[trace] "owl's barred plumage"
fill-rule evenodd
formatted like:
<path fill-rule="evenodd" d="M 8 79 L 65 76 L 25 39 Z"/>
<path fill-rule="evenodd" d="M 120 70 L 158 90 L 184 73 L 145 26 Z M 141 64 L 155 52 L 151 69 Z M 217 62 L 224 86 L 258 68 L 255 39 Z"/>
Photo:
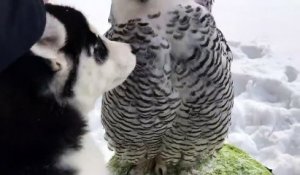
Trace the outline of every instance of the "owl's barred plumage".
<path fill-rule="evenodd" d="M 221 31 L 217 28 L 214 20 L 208 10 L 201 6 L 193 4 L 194 5 L 177 5 L 166 12 L 162 11 L 148 15 L 144 18 L 137 18 L 121 24 L 114 24 L 106 34 L 109 39 L 123 42 L 130 43 L 137 58 L 137 65 L 134 71 L 122 85 L 104 95 L 102 114 L 102 122 L 106 131 L 106 135 L 109 145 L 120 159 L 137 165 L 141 160 L 159 157 L 169 164 L 180 164 L 191 166 L 197 161 L 206 158 L 222 147 L 223 142 L 226 137 L 230 123 L 230 117 L 233 104 L 233 85 L 230 70 L 230 66 L 232 59 L 232 54 Z M 163 16 L 165 23 L 156 22 Z"/>

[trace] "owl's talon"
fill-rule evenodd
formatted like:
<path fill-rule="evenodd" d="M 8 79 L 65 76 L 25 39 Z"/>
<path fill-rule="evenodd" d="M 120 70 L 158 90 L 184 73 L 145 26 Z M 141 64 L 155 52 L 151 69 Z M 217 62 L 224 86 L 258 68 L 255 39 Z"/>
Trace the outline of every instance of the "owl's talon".
<path fill-rule="evenodd" d="M 155 167 L 154 172 L 155 170 L 155 175 L 167 175 L 167 167 L 165 161 L 164 162 L 161 158 L 157 158 L 156 160 Z"/>
<path fill-rule="evenodd" d="M 155 174 L 158 175 L 167 175 L 167 168 L 164 166 L 156 166 L 155 169 Z"/>

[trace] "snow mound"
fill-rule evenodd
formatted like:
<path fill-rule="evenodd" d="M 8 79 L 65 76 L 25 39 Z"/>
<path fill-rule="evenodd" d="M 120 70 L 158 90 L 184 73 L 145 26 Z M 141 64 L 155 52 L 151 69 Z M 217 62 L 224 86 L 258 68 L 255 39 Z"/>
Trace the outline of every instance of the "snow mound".
<path fill-rule="evenodd" d="M 241 50 L 249 57 L 247 58 L 253 59 L 260 58 L 264 56 L 264 48 L 253 46 L 250 45 L 246 46 L 247 45 L 243 46 L 242 45 Z"/>
<path fill-rule="evenodd" d="M 298 76 L 299 73 L 295 67 L 291 66 L 286 66 L 285 73 L 288 79 L 288 82 L 292 82 L 297 80 Z"/>
<path fill-rule="evenodd" d="M 245 150 L 267 166 L 272 169 L 276 175 L 298 175 L 300 171 L 299 165 L 300 161 L 300 104 L 300 81 L 298 74 L 300 67 L 293 64 L 294 60 L 275 57 L 272 49 L 255 45 L 242 44 L 237 42 L 229 42 L 234 53 L 235 58 L 232 66 L 235 94 L 235 104 L 232 117 L 232 125 L 228 141 Z"/>

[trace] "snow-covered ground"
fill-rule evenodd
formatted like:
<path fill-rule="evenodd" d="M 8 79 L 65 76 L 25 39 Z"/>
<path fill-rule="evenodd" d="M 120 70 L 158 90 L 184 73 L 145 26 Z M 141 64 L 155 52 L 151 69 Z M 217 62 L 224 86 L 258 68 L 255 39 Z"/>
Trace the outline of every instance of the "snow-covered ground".
<path fill-rule="evenodd" d="M 235 89 L 235 105 L 232 118 L 232 126 L 228 141 L 236 145 L 245 150 L 269 167 L 274 170 L 275 175 L 300 175 L 300 42 L 300 0 L 216 0 L 213 11 L 218 27 L 222 30 L 230 44 L 235 57 L 232 67 Z M 83 11 L 96 28 L 103 34 L 109 26 L 107 21 L 110 5 L 110 0 L 51 0 L 54 2 L 69 4 Z M 99 115 L 100 105 L 96 105 L 95 110 L 91 112 L 92 119 L 91 126 L 94 130 L 102 149 L 108 161 L 112 153 L 107 150 L 103 137 L 104 131 L 99 129 L 100 119 Z"/>
<path fill-rule="evenodd" d="M 232 118 L 232 126 L 228 141 L 247 151 L 270 168 L 274 170 L 275 175 L 300 175 L 300 60 L 300 24 L 296 19 L 300 18 L 300 0 L 263 0 L 217 0 L 214 9 L 214 14 L 216 18 L 217 24 L 222 30 L 229 41 L 235 57 L 232 67 L 235 89 L 235 105 Z"/>

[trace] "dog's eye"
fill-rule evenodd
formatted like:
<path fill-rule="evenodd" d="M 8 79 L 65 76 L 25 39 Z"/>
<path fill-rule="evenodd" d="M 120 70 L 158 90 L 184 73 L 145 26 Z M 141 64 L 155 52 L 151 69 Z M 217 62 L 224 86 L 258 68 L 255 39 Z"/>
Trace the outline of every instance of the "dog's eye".
<path fill-rule="evenodd" d="M 95 61 L 100 64 L 102 64 L 107 58 L 108 54 L 108 50 L 107 48 L 100 37 L 99 38 L 98 36 L 97 41 L 94 47 L 94 52 L 93 54 L 95 58 Z"/>

